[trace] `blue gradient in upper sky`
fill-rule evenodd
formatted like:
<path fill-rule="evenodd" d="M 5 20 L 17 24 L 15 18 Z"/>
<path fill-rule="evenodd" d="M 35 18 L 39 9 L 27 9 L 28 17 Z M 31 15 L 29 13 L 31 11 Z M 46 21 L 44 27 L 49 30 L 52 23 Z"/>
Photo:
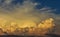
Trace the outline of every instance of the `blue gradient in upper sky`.
<path fill-rule="evenodd" d="M 58 10 L 54 13 L 60 14 L 60 0 L 30 0 L 33 2 L 41 3 L 41 5 L 39 5 L 35 6 L 39 9 L 46 6 L 46 7 L 50 7 L 54 9 L 56 9 Z M 13 6 L 15 4 L 16 5 L 18 3 L 22 4 L 23 2 L 23 0 L 12 0 L 11 4 L 12 2 Z M 5 0 L 0 0 L 0 6 L 1 4 L 1 3 L 5 2 L 3 1 Z"/>
<path fill-rule="evenodd" d="M 59 14 L 60 12 L 60 0 L 34 0 L 34 2 L 37 2 L 42 4 L 42 6 L 47 6 L 53 8 L 53 9 L 57 9 L 56 13 Z"/>

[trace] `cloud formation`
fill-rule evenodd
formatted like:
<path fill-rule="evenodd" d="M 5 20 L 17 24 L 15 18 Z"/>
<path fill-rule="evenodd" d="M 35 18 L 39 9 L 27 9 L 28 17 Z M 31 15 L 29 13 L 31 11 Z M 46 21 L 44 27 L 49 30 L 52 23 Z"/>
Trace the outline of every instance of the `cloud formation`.
<path fill-rule="evenodd" d="M 39 4 L 38 3 L 34 3 L 29 0 L 23 2 L 23 4 L 21 5 L 18 3 L 17 5 L 13 5 L 10 3 L 14 0 L 5 0 L 2 4 L 1 2 L 2 5 L 0 7 L 0 17 L 3 21 L 6 20 L 5 23 L 7 21 L 11 22 L 9 21 L 15 22 L 21 25 L 27 23 L 31 23 L 29 25 L 33 24 L 33 26 L 38 23 L 39 23 L 44 20 L 50 18 L 54 18 L 55 20 L 56 26 L 58 27 L 59 26 L 60 27 L 58 24 L 60 24 L 59 21 L 60 23 L 60 14 L 58 15 L 57 15 L 54 13 L 52 12 L 56 11 L 56 9 L 52 9 L 49 7 L 44 7 L 38 10 L 39 9 L 35 9 L 35 6 Z M 3 0 L 0 1 L 0 2 L 3 1 Z M 56 30 L 59 31 L 59 30 L 60 29 Z"/>

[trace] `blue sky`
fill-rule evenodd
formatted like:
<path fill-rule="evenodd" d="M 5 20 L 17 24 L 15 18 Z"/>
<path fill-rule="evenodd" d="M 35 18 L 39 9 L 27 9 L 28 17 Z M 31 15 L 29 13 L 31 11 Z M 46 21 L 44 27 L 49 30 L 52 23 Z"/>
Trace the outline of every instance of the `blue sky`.
<path fill-rule="evenodd" d="M 45 6 L 50 7 L 53 9 L 56 9 L 56 13 L 55 11 L 56 14 L 60 14 L 60 0 L 31 0 L 31 1 L 39 3 L 41 3 L 41 7 L 40 5 L 36 6 L 38 7 L 38 9 Z M 22 0 L 15 0 L 11 3 L 17 4 L 18 3 L 22 3 L 24 1 Z"/>
<path fill-rule="evenodd" d="M 59 14 L 60 14 L 60 0 L 34 0 L 34 2 L 37 2 L 42 4 L 42 6 L 46 6 L 50 7 L 54 9 L 57 9 L 56 13 Z"/>
<path fill-rule="evenodd" d="M 41 3 L 41 7 L 47 6 L 53 8 L 53 9 L 57 9 L 57 12 L 55 13 L 59 13 L 60 11 L 60 0 L 31 0 L 31 1 L 39 3 Z M 23 2 L 23 0 L 12 0 L 11 4 L 12 3 L 14 4 L 21 3 Z M 36 6 L 39 8 L 40 8 L 40 6 Z M 1 1 L 3 2 L 4 0 Z"/>

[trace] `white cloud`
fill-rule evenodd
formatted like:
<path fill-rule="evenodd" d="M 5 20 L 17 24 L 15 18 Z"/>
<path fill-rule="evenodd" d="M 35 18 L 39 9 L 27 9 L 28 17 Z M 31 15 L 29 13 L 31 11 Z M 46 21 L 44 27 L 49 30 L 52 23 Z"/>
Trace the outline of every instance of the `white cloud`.
<path fill-rule="evenodd" d="M 12 0 L 5 0 L 6 5 L 7 4 L 10 4 Z"/>

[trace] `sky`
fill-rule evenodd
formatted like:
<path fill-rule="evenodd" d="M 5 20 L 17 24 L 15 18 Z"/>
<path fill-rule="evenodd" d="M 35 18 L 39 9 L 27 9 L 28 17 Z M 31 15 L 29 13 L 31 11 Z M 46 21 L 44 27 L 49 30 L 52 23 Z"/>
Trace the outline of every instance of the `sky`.
<path fill-rule="evenodd" d="M 7 22 L 17 22 L 18 24 L 26 24 L 26 23 L 28 24 L 28 23 L 31 23 L 29 25 L 34 26 L 35 25 L 35 23 L 38 23 L 41 22 L 42 20 L 48 19 L 48 18 L 54 18 L 54 20 L 56 25 L 56 28 L 58 28 L 56 29 L 57 32 L 60 33 L 60 29 L 59 29 L 60 28 L 60 0 L 0 0 L 0 19 Z M 27 23 L 27 22 L 29 22 Z M 3 23 L 4 23 L 4 22 Z M 31 24 L 32 24 L 32 25 Z"/>
<path fill-rule="evenodd" d="M 57 9 L 57 12 L 55 13 L 59 14 L 60 10 L 60 0 L 30 0 L 33 2 L 40 3 L 37 7 L 42 8 L 40 7 L 39 7 L 41 3 L 41 5 L 42 7 L 46 6 L 50 7 L 54 9 Z M 22 0 L 13 0 L 12 2 L 13 4 L 22 3 L 24 1 Z M 2 2 L 3 2 L 3 1 L 2 0 Z"/>
<path fill-rule="evenodd" d="M 56 14 L 60 14 L 60 0 L 36 0 L 35 3 L 36 1 L 42 4 L 42 6 L 48 6 L 52 8 L 57 9 L 57 10 Z"/>

